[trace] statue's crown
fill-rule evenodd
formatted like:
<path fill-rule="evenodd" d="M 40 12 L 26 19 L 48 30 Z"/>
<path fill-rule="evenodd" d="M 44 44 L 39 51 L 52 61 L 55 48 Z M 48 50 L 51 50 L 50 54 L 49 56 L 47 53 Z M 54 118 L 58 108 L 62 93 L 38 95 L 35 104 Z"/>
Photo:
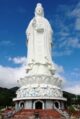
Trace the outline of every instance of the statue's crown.
<path fill-rule="evenodd" d="M 41 16 L 44 16 L 44 10 L 41 3 L 37 3 L 35 10 L 35 16 L 37 16 L 37 12 L 38 8 L 40 9 L 42 13 L 41 12 Z"/>
<path fill-rule="evenodd" d="M 37 3 L 37 7 L 42 7 L 42 4 L 41 3 Z"/>

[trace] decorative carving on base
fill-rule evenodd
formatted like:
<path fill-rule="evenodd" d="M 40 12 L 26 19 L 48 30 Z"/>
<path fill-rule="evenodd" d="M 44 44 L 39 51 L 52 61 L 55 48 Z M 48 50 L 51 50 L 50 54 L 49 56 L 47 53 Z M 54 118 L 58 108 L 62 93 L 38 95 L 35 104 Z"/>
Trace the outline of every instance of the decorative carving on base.
<path fill-rule="evenodd" d="M 23 98 L 27 97 L 25 98 L 30 97 L 62 97 L 63 93 L 62 93 L 61 89 L 55 86 L 44 84 L 40 84 L 42 85 L 36 84 L 37 85 L 34 84 L 30 85 L 24 86 L 17 90 L 16 95 L 17 93 L 17 98 Z"/>
<path fill-rule="evenodd" d="M 45 84 L 56 85 L 57 87 L 61 87 L 62 85 L 62 79 L 58 79 L 60 78 L 53 76 L 55 75 L 52 76 L 51 74 L 50 76 L 46 75 L 34 75 L 30 76 L 26 76 L 25 78 L 20 78 L 22 79 L 18 80 L 19 85 L 21 86 L 25 86 L 27 83 L 27 85 L 30 84 L 28 85 L 32 84 L 37 83 L 35 84 L 40 84 L 44 83 Z"/>

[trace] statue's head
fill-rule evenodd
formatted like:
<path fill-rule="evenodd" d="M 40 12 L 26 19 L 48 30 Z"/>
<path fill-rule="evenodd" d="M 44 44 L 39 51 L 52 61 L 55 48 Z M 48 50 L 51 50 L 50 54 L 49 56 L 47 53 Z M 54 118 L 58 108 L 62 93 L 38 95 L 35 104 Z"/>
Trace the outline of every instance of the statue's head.
<path fill-rule="evenodd" d="M 38 3 L 35 9 L 35 16 L 44 16 L 44 11 L 41 3 Z"/>

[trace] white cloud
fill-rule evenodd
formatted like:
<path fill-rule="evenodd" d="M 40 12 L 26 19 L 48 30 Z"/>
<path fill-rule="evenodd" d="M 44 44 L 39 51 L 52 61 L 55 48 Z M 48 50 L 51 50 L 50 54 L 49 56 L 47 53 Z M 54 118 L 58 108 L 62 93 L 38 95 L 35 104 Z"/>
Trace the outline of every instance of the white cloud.
<path fill-rule="evenodd" d="M 79 39 L 75 38 L 76 39 L 70 38 L 68 40 L 68 46 L 70 46 L 74 48 L 80 48 L 80 43 Z"/>
<path fill-rule="evenodd" d="M 18 80 L 23 77 L 24 77 L 26 73 L 25 72 L 25 65 L 24 65 L 20 67 L 15 68 L 9 67 L 5 67 L 0 65 L 0 85 L 1 87 L 5 87 L 10 88 L 15 86 L 19 84 L 17 84 L 17 80 Z"/>
<path fill-rule="evenodd" d="M 70 55 L 74 52 L 73 51 L 75 48 L 80 49 L 80 40 L 77 38 L 73 37 L 70 37 L 66 38 L 66 39 L 61 41 L 57 44 L 56 45 L 55 49 L 56 49 L 58 50 L 55 50 L 53 55 L 55 56 L 59 56 Z M 57 48 L 57 47 L 58 47 L 59 48 Z"/>
<path fill-rule="evenodd" d="M 64 69 L 63 66 L 59 65 L 55 63 L 54 62 L 54 66 L 56 70 L 55 75 L 55 77 L 60 78 L 58 79 L 62 80 L 61 84 L 63 85 L 61 86 L 62 88 L 65 82 L 65 78 L 62 74 L 64 73 Z"/>
<path fill-rule="evenodd" d="M 68 47 L 72 48 L 70 47 L 75 48 L 80 48 L 80 42 L 78 38 L 74 38 L 70 37 L 65 40 L 61 42 L 63 43 L 59 44 L 59 48 L 65 47 L 66 48 L 70 48 Z"/>
<path fill-rule="evenodd" d="M 9 57 L 9 59 L 7 60 L 11 61 L 16 64 L 26 64 L 26 57 L 13 57 L 15 58 Z"/>
<path fill-rule="evenodd" d="M 61 73 L 65 71 L 64 70 L 63 66 L 59 65 L 55 63 L 54 64 L 55 68 L 57 72 L 57 73 Z"/>
<path fill-rule="evenodd" d="M 75 29 L 79 31 L 80 31 L 80 1 L 72 11 L 73 12 L 69 13 L 69 16 L 75 17 Z"/>
<path fill-rule="evenodd" d="M 24 77 L 26 74 L 26 62 L 25 64 L 26 60 L 26 57 L 17 57 L 11 58 L 11 57 L 7 60 L 12 61 L 13 61 L 13 63 L 17 64 L 21 64 L 21 66 L 19 67 L 14 67 L 16 68 L 10 67 L 7 66 L 7 67 L 0 65 L 0 85 L 1 87 L 5 87 L 10 88 L 15 86 L 19 84 L 17 84 L 17 80 L 19 80 L 19 79 Z"/>
<path fill-rule="evenodd" d="M 80 18 L 77 18 L 75 24 L 76 31 L 77 29 L 79 32 L 80 28 Z"/>
<path fill-rule="evenodd" d="M 69 36 L 69 32 L 65 31 L 60 31 L 59 34 L 60 36 L 65 37 Z"/>
<path fill-rule="evenodd" d="M 78 85 L 74 85 L 66 88 L 65 90 L 68 92 L 70 92 L 74 94 L 80 95 L 80 84 L 76 84 Z"/>
<path fill-rule="evenodd" d="M 67 48 L 61 51 L 56 51 L 54 52 L 54 56 L 63 56 L 67 55 L 68 56 L 69 54 L 70 56 L 73 51 L 70 49 Z"/>
<path fill-rule="evenodd" d="M 1 40 L 0 42 L 0 46 L 13 46 L 14 45 L 11 41 L 7 40 Z"/>
<path fill-rule="evenodd" d="M 66 84 L 64 86 L 64 90 L 65 90 L 74 94 L 80 94 L 80 68 L 77 67 L 75 68 L 71 71 L 70 72 L 66 72 L 66 76 L 65 74 L 66 80 Z"/>
<path fill-rule="evenodd" d="M 75 8 L 74 8 L 70 14 L 71 15 L 76 17 L 80 17 L 80 2 L 78 2 L 78 3 Z"/>
<path fill-rule="evenodd" d="M 77 33 L 77 29 L 79 32 L 80 28 L 80 2 L 76 5 L 77 4 L 68 6 L 64 5 L 66 4 L 62 5 L 59 5 L 56 11 L 56 14 L 53 16 L 52 23 L 54 27 L 53 28 L 54 31 L 55 29 L 54 33 L 55 31 L 54 36 L 55 37 L 54 40 L 55 44 L 54 45 L 55 49 L 54 47 L 55 50 L 54 55 L 57 56 L 70 55 L 74 52 L 75 48 L 80 48 L 80 40 L 79 38 L 80 34 L 78 31 Z"/>

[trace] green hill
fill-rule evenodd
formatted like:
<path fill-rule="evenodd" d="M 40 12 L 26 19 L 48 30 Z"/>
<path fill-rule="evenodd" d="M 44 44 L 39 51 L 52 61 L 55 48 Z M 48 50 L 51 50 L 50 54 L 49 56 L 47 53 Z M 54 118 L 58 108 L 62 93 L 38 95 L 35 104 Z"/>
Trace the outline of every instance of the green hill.
<path fill-rule="evenodd" d="M 67 105 L 76 104 L 80 104 L 80 95 L 76 95 L 65 91 L 63 91 L 63 97 L 67 98 Z"/>
<path fill-rule="evenodd" d="M 19 87 L 10 88 L 12 89 L 2 88 L 0 86 L 0 107 L 8 106 L 13 105 L 15 104 L 12 102 L 12 99 L 17 96 L 16 95 L 15 93 L 18 88 Z M 67 105 L 76 104 L 80 104 L 80 97 L 78 94 L 77 98 L 75 94 L 73 94 L 63 91 L 63 96 L 67 98 Z"/>
<path fill-rule="evenodd" d="M 19 88 L 16 87 L 11 89 L 3 88 L 0 87 L 0 107 L 8 106 L 13 105 L 14 105 L 12 101 L 12 99 L 16 96 L 15 91 Z"/>

